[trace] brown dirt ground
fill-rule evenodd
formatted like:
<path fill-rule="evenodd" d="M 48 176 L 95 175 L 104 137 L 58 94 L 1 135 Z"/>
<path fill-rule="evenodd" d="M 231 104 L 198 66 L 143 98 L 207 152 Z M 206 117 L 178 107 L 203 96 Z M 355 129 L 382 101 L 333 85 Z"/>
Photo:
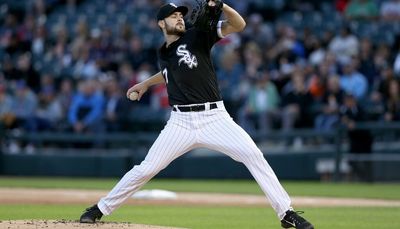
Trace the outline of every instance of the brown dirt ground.
<path fill-rule="evenodd" d="M 101 222 L 94 224 L 82 224 L 78 222 L 74 221 L 60 220 L 56 221 L 52 220 L 16 220 L 14 221 L 0 221 L 0 228 L 15 229 L 52 229 L 54 228 L 59 229 L 82 228 L 110 229 L 114 229 L 118 228 L 125 229 L 168 229 L 168 228 L 172 229 L 172 227 L 165 227 L 148 225 L 125 223 Z"/>
<path fill-rule="evenodd" d="M 9 188 L 0 188 L 0 204 L 16 204 L 20 203 L 29 204 L 84 204 L 91 205 L 97 202 L 103 196 L 107 194 L 107 191 L 89 190 L 37 189 Z M 264 196 L 256 195 L 228 194 L 202 193 L 177 193 L 177 199 L 129 199 L 125 204 L 140 205 L 200 205 L 223 206 L 268 206 L 268 202 Z M 74 221 L 53 221 L 31 220 L 6 221 L 0 222 L 0 228 L 18 229 L 49 228 L 58 228 L 62 229 L 71 228 L 96 228 L 100 229 L 113 228 L 146 228 L 150 229 L 157 228 L 169 228 L 165 227 L 133 224 L 129 223 L 99 223 L 94 225 L 80 224 Z M 342 198 L 303 197 L 292 197 L 293 206 L 297 207 L 318 206 L 371 206 L 394 207 L 400 207 L 400 201 L 390 200 L 366 199 Z"/>

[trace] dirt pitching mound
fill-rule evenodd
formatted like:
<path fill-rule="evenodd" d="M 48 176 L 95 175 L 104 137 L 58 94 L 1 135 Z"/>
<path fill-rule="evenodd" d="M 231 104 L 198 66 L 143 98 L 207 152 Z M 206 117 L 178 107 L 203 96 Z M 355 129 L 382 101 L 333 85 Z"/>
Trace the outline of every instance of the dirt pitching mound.
<path fill-rule="evenodd" d="M 82 224 L 76 221 L 59 220 L 55 221 L 54 220 L 50 221 L 40 220 L 18 220 L 14 221 L 0 221 L 0 228 L 15 229 L 47 229 L 51 228 L 60 229 L 81 228 L 112 229 L 143 229 L 177 229 L 177 228 L 157 226 L 137 224 L 127 223 L 100 222 L 95 224 Z"/>

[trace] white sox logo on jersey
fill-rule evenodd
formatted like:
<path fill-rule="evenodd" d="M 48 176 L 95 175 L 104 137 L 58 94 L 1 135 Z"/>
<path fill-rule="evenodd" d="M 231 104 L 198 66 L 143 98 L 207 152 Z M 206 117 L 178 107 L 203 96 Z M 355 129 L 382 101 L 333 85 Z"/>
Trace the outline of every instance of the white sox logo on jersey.
<path fill-rule="evenodd" d="M 179 56 L 181 56 L 178 63 L 180 66 L 181 62 L 183 62 L 191 69 L 193 69 L 193 67 L 197 67 L 198 64 L 196 56 L 191 54 L 186 48 L 187 45 L 185 44 L 178 46 L 176 53 Z"/>

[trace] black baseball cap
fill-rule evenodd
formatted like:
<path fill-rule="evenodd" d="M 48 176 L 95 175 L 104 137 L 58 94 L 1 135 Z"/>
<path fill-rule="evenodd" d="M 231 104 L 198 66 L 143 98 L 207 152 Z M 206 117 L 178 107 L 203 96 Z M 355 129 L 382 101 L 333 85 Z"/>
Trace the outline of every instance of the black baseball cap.
<path fill-rule="evenodd" d="M 162 20 L 167 17 L 171 15 L 172 13 L 177 12 L 181 12 L 184 17 L 187 14 L 188 10 L 189 9 L 185 6 L 176 6 L 176 5 L 172 3 L 168 3 L 168 4 L 163 5 L 159 10 L 157 14 L 157 21 Z"/>

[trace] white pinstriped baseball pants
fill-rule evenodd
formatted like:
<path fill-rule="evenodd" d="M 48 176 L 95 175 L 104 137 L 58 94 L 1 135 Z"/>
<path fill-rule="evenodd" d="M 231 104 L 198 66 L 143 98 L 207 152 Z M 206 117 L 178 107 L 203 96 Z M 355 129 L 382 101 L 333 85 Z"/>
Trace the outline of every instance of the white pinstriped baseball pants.
<path fill-rule="evenodd" d="M 282 187 L 275 174 L 259 149 L 250 137 L 240 126 L 235 123 L 226 111 L 222 101 L 217 102 L 218 108 L 199 112 L 187 112 L 173 111 L 166 125 L 150 149 L 147 155 L 140 165 L 136 165 L 128 172 L 123 177 L 113 189 L 104 197 L 98 202 L 98 207 L 104 215 L 109 215 L 123 203 L 128 198 L 175 159 L 193 149 L 199 147 L 203 147 L 222 152 L 237 161 L 244 163 L 263 191 L 280 219 L 284 217 L 286 211 L 291 209 L 291 201 L 287 193 Z M 206 109 L 210 105 L 206 103 Z"/>

